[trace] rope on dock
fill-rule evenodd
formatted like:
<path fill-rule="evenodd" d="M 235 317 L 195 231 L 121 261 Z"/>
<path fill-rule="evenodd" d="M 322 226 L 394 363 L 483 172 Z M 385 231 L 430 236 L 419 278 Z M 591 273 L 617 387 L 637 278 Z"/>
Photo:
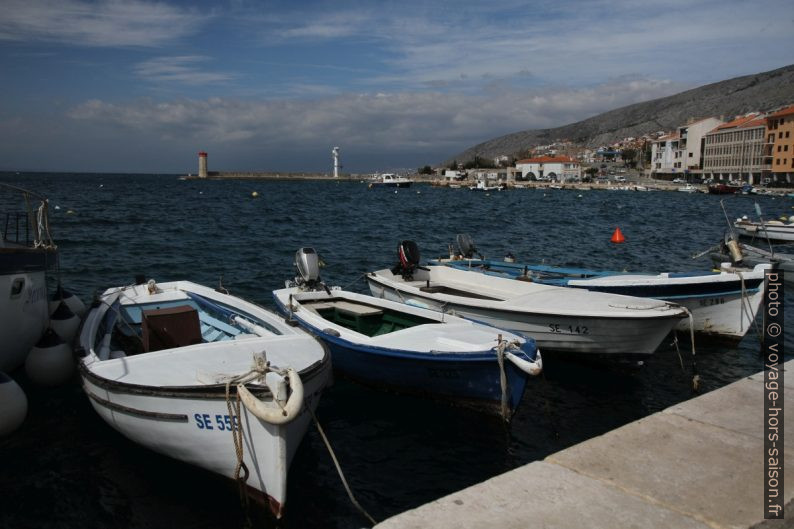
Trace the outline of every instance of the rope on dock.
<path fill-rule="evenodd" d="M 362 507 L 356 499 L 344 475 L 339 463 L 327 437 L 311 407 L 307 405 L 307 408 L 320 435 L 329 453 L 336 468 L 338 474 L 347 493 L 349 498 L 353 504 L 359 511 L 373 526 L 377 524 L 373 517 Z"/>

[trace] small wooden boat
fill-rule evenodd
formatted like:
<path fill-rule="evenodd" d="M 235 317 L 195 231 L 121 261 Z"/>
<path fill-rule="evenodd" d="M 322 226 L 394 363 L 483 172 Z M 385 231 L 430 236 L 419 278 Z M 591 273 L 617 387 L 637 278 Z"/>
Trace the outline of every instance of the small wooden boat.
<path fill-rule="evenodd" d="M 764 222 L 750 221 L 746 215 L 735 220 L 733 225 L 737 233 L 741 236 L 752 238 L 767 239 L 771 241 L 784 242 L 794 242 L 794 219 L 790 218 L 788 222 L 776 220 L 771 220 Z"/>
<path fill-rule="evenodd" d="M 85 392 L 97 413 L 110 425 L 131 440 L 160 453 L 241 482 L 252 497 L 263 499 L 277 517 L 282 514 L 286 500 L 287 470 L 311 420 L 308 409 L 314 410 L 331 376 L 330 358 L 324 346 L 305 332 L 285 324 L 281 317 L 245 301 L 187 281 L 156 284 L 152 279 L 148 283 L 108 289 L 98 299 L 86 316 L 79 339 L 79 370 Z"/>
<path fill-rule="evenodd" d="M 694 186 L 691 184 L 687 183 L 685 186 L 679 187 L 678 186 L 677 191 L 682 192 L 690 193 L 694 193 L 698 192 L 698 188 Z"/>
<path fill-rule="evenodd" d="M 728 263 L 734 267 L 754 268 L 765 264 L 776 270 L 782 270 L 785 284 L 794 284 L 794 254 L 790 250 L 781 252 L 774 248 L 769 250 L 738 241 L 733 241 L 731 237 L 727 237 L 708 254 L 715 266 L 720 266 L 724 263 Z"/>
<path fill-rule="evenodd" d="M 438 397 L 489 411 L 500 411 L 509 417 L 519 404 L 528 378 L 541 372 L 542 360 L 534 341 L 496 328 L 439 312 L 342 290 L 335 287 L 327 289 L 320 283 L 316 252 L 310 248 L 301 248 L 296 255 L 296 265 L 300 273 L 290 287 L 273 292 L 276 304 L 283 313 L 326 343 L 331 352 L 335 371 L 361 382 L 398 391 Z"/>
<path fill-rule="evenodd" d="M 462 234 L 457 237 L 460 254 L 451 259 L 434 260 L 430 263 L 541 284 L 584 289 L 591 291 L 662 300 L 678 304 L 689 310 L 693 318 L 691 324 L 696 332 L 726 341 L 739 341 L 750 329 L 763 301 L 764 283 L 764 271 L 771 266 L 767 264 L 759 264 L 752 270 L 737 271 L 731 270 L 696 272 L 635 273 L 554 266 L 494 260 L 473 257 L 476 251 L 469 235 Z M 684 319 L 675 328 L 680 331 L 689 331 L 690 322 Z"/>
<path fill-rule="evenodd" d="M 402 241 L 399 250 L 400 262 L 396 267 L 369 273 L 366 277 L 373 295 L 422 307 L 449 312 L 535 338 L 539 346 L 546 351 L 611 355 L 647 355 L 653 353 L 666 335 L 686 316 L 685 310 L 675 304 L 657 300 L 578 290 L 486 275 L 476 272 L 441 266 L 419 267 L 419 253 L 414 241 Z"/>

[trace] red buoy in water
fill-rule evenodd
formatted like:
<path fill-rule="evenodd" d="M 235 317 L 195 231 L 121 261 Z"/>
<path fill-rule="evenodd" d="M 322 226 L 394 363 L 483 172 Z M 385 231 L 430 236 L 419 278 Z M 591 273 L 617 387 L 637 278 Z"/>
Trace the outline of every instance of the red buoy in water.
<path fill-rule="evenodd" d="M 614 243 L 622 243 L 626 240 L 619 227 L 616 227 L 616 228 L 611 238 L 611 242 Z"/>

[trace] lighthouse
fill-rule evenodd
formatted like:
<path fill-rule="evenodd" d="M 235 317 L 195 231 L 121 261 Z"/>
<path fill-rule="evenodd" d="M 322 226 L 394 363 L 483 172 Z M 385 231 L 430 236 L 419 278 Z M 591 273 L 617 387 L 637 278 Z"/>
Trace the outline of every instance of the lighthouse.
<path fill-rule="evenodd" d="M 332 149 L 332 153 L 334 164 L 334 178 L 338 178 L 339 176 L 338 170 L 339 168 L 339 152 L 340 150 L 338 146 L 336 146 Z"/>
<path fill-rule="evenodd" d="M 199 162 L 198 173 L 199 178 L 207 178 L 208 173 L 207 172 L 207 152 L 202 151 L 198 153 L 199 158 Z"/>

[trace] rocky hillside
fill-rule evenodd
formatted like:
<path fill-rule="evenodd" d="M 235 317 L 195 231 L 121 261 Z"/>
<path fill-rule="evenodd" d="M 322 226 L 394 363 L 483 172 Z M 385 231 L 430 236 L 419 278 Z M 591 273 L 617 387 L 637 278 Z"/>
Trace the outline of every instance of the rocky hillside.
<path fill-rule="evenodd" d="M 533 146 L 549 144 L 557 140 L 567 139 L 581 145 L 592 147 L 609 144 L 627 137 L 640 137 L 645 134 L 662 130 L 671 130 L 686 123 L 689 118 L 696 117 L 721 116 L 730 117 L 756 110 L 766 110 L 794 102 L 794 64 L 776 70 L 732 79 L 704 86 L 674 95 L 613 110 L 579 122 L 555 128 L 522 131 L 493 139 L 472 147 L 450 158 L 445 164 L 454 159 L 460 162 L 472 160 L 476 154 L 484 158 L 492 158 L 499 155 L 515 155 Z"/>

